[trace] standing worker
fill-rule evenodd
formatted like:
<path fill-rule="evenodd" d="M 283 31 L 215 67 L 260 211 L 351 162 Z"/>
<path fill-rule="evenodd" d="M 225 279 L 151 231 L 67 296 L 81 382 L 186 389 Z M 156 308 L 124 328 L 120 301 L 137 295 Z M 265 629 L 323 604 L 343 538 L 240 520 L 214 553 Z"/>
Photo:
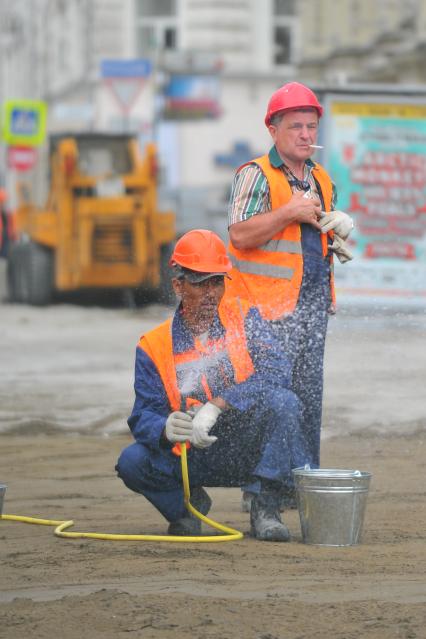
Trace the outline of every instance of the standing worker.
<path fill-rule="evenodd" d="M 289 541 L 289 531 L 281 520 L 279 503 L 282 487 L 291 474 L 291 462 L 299 466 L 305 464 L 306 456 L 298 425 L 300 413 L 298 398 L 288 389 L 290 378 L 289 364 L 270 330 L 255 307 L 242 300 L 228 298 L 222 302 L 225 288 L 224 281 L 232 266 L 221 238 L 210 231 L 193 229 L 177 242 L 170 261 L 173 289 L 181 301 L 173 317 L 141 337 L 136 352 L 134 408 L 128 423 L 136 442 L 123 450 L 117 464 L 118 475 L 130 489 L 145 496 L 169 522 L 168 533 L 172 535 L 200 535 L 201 522 L 185 510 L 178 442 L 187 442 L 192 505 L 206 516 L 212 503 L 203 486 L 240 486 L 249 481 L 258 481 L 260 489 L 251 505 L 251 534 L 261 541 Z"/>
<path fill-rule="evenodd" d="M 310 159 L 317 147 L 318 124 L 324 110 L 312 90 L 300 83 L 291 82 L 278 89 L 272 96 L 268 104 L 265 122 L 274 144 L 269 153 L 240 167 L 234 178 L 229 207 L 229 252 L 234 267 L 227 285 L 227 294 L 241 296 L 257 306 L 274 331 L 284 351 L 290 359 L 293 371 L 291 388 L 302 403 L 301 430 L 308 443 L 308 463 L 319 467 L 323 385 L 323 360 L 328 314 L 334 311 L 333 252 L 344 262 L 352 258 L 344 242 L 353 228 L 352 220 L 346 213 L 335 210 L 336 194 L 330 177 L 322 166 Z M 283 502 L 294 507 L 294 486 L 291 480 L 283 494 Z M 247 504 L 259 487 L 247 486 L 243 499 L 243 509 L 247 509 Z"/>

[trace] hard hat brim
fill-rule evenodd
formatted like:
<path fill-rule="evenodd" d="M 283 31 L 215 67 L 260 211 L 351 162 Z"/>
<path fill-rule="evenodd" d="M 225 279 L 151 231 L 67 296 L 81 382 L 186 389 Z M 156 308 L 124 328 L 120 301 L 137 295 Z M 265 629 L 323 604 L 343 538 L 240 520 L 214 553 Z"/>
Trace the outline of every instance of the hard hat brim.
<path fill-rule="evenodd" d="M 179 278 L 183 278 L 192 283 L 199 283 L 207 280 L 214 277 L 225 277 L 231 278 L 227 272 L 206 272 L 196 271 L 183 267 L 179 265 L 174 265 L 173 268 L 174 272 L 174 276 Z"/>

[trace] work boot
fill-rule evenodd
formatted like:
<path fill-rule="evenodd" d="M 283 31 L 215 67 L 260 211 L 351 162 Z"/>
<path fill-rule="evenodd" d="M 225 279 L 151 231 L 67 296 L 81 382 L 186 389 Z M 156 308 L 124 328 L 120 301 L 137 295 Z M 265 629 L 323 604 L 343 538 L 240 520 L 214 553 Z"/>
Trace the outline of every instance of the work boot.
<path fill-rule="evenodd" d="M 295 491 L 294 489 L 284 489 L 280 494 L 280 512 L 283 512 L 288 509 L 297 509 L 297 503 Z M 247 491 L 242 492 L 241 505 L 241 512 L 250 512 L 252 499 L 255 495 L 255 493 Z"/>
<path fill-rule="evenodd" d="M 253 497 L 255 496 L 254 493 L 247 491 L 243 491 L 241 501 L 241 511 L 244 512 L 249 513 L 251 509 L 251 505 Z"/>
<path fill-rule="evenodd" d="M 197 518 L 191 513 L 188 511 L 182 518 L 170 523 L 168 529 L 168 534 L 175 536 L 199 536 L 201 533 L 201 520 Z M 197 487 L 192 490 L 190 497 L 190 502 L 192 506 L 202 514 L 207 515 L 211 507 L 212 502 L 211 499 L 203 487 Z"/>
<path fill-rule="evenodd" d="M 250 534 L 258 540 L 269 541 L 286 542 L 290 540 L 290 534 L 288 528 L 282 523 L 280 513 L 280 493 L 277 491 L 262 491 L 258 495 L 254 495 L 251 502 L 250 520 L 251 524 L 251 529 Z"/>

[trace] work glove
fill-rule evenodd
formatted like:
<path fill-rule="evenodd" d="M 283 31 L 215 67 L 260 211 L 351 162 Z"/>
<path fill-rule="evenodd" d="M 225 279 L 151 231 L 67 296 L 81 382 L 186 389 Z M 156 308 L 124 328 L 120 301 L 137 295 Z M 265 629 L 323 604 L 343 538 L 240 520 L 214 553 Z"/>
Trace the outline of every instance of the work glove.
<path fill-rule="evenodd" d="M 344 263 L 353 259 L 353 254 L 349 250 L 346 243 L 339 235 L 335 234 L 333 239 L 333 243 L 329 247 L 336 255 L 341 263 Z"/>
<path fill-rule="evenodd" d="M 175 443 L 190 440 L 193 433 L 193 425 L 191 416 L 183 412 L 175 411 L 169 415 L 166 421 L 165 432 L 165 436 L 169 442 Z"/>
<path fill-rule="evenodd" d="M 322 233 L 326 233 L 332 230 L 342 239 L 346 240 L 354 226 L 351 217 L 347 214 L 341 211 L 332 211 L 323 215 L 319 221 Z"/>
<path fill-rule="evenodd" d="M 190 406 L 186 412 L 187 414 L 191 416 L 191 418 L 195 418 L 194 417 L 204 405 L 201 403 L 199 404 L 194 404 L 191 406 Z"/>
<path fill-rule="evenodd" d="M 194 417 L 192 423 L 193 430 L 190 442 L 197 448 L 206 448 L 208 447 L 217 441 L 217 436 L 209 436 L 209 432 L 216 422 L 219 415 L 221 414 L 222 410 L 212 403 L 208 401 L 197 413 Z"/>

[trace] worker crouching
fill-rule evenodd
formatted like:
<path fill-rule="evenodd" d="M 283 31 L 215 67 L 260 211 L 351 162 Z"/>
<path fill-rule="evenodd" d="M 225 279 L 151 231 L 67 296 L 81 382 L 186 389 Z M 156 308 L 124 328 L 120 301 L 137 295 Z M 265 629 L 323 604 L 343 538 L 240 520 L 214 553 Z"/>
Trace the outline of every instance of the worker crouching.
<path fill-rule="evenodd" d="M 224 279 L 232 268 L 224 244 L 213 232 L 196 229 L 184 235 L 177 243 L 170 261 L 173 288 L 180 302 L 173 317 L 142 336 L 136 350 L 135 383 L 135 400 L 132 414 L 127 421 L 136 442 L 123 450 L 116 466 L 119 476 L 128 488 L 145 496 L 169 522 L 168 533 L 172 535 L 200 535 L 202 523 L 185 509 L 182 476 L 177 442 L 186 442 L 192 505 L 206 516 L 212 501 L 203 487 L 237 487 L 251 481 L 260 481 L 260 491 L 251 502 L 251 534 L 259 540 L 288 541 L 291 536 L 280 515 L 280 491 L 291 475 L 291 469 L 304 464 L 307 458 L 305 444 L 300 438 L 300 408 L 298 398 L 288 389 L 291 375 L 289 363 L 257 309 L 239 298 L 222 299 L 224 295 Z"/>

